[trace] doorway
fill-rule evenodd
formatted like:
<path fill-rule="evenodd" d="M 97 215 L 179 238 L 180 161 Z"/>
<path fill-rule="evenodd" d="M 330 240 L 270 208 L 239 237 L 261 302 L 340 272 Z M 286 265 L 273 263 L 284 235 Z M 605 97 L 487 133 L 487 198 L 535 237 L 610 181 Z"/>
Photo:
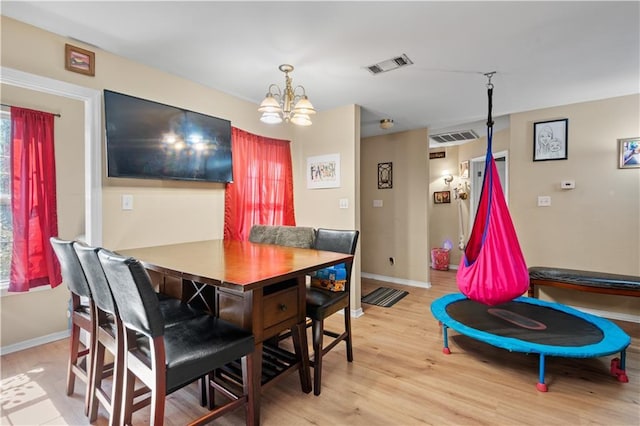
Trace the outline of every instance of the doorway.
<path fill-rule="evenodd" d="M 470 199 L 469 233 L 471 233 L 479 201 L 485 172 L 485 156 L 470 159 L 470 186 L 471 184 Z M 496 162 L 497 169 L 507 205 L 509 201 L 508 194 L 508 151 L 501 151 L 493 154 Z"/>

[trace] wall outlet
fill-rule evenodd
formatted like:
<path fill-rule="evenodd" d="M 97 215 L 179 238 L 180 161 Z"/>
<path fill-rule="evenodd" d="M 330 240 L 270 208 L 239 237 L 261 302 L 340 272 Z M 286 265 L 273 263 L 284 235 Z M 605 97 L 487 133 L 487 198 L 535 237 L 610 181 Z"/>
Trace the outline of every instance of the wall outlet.
<path fill-rule="evenodd" d="M 377 207 L 383 207 L 383 200 L 373 200 L 373 207 L 379 208 Z"/>
<path fill-rule="evenodd" d="M 347 209 L 348 207 L 348 200 L 347 198 L 343 198 L 339 200 L 339 208 L 342 209 Z"/>

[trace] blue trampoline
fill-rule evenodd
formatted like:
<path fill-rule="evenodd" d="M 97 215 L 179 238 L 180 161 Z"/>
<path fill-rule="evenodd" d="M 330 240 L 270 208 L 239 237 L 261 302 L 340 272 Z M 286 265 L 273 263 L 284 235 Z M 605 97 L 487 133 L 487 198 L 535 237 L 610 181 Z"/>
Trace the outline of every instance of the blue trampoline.
<path fill-rule="evenodd" d="M 494 306 L 490 306 L 470 300 L 461 294 L 449 294 L 434 301 L 431 305 L 431 312 L 442 324 L 444 343 L 443 353 L 449 354 L 447 329 L 451 328 L 464 335 L 500 348 L 517 352 L 539 354 L 539 381 L 536 388 L 544 393 L 548 390 L 544 378 L 546 356 L 588 358 L 604 356 L 620 352 L 620 357 L 611 361 L 611 372 L 620 382 L 629 382 L 625 370 L 625 361 L 626 349 L 630 343 L 630 337 L 621 329 L 611 321 L 559 304 L 521 296 L 509 302 Z"/>

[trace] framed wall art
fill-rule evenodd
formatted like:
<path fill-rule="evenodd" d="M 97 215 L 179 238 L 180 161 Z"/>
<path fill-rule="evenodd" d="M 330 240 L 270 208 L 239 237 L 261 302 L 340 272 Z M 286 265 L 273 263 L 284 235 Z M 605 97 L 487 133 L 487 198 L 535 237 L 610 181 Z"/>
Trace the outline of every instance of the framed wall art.
<path fill-rule="evenodd" d="M 65 69 L 74 72 L 91 76 L 95 76 L 95 53 L 66 43 L 65 48 Z"/>
<path fill-rule="evenodd" d="M 539 122 L 534 122 L 533 161 L 560 160 L 564 160 L 568 159 L 568 119 L 555 120 Z"/>
<path fill-rule="evenodd" d="M 469 161 L 464 161 L 459 163 L 459 174 L 460 178 L 468 179 L 469 177 Z"/>
<path fill-rule="evenodd" d="M 619 139 L 618 140 L 619 164 L 619 168 L 640 168 L 640 137 L 633 138 Z"/>
<path fill-rule="evenodd" d="M 451 203 L 451 198 L 450 191 L 435 191 L 434 194 L 434 204 L 440 204 Z"/>
<path fill-rule="evenodd" d="M 307 189 L 334 188 L 340 187 L 340 154 L 328 154 L 330 155 L 316 156 L 307 158 L 307 167 L 306 171 L 307 175 Z"/>
<path fill-rule="evenodd" d="M 386 162 L 384 163 L 378 163 L 378 189 L 389 189 L 393 187 L 392 178 L 392 162 Z"/>

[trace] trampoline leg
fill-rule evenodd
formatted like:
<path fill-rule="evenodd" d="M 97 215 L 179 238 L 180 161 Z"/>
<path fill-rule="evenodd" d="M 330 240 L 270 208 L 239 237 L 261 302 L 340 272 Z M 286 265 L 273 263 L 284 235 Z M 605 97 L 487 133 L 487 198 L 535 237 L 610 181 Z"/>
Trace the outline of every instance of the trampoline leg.
<path fill-rule="evenodd" d="M 621 351 L 620 358 L 616 358 L 612 359 L 611 364 L 611 374 L 616 377 L 617 377 L 618 381 L 625 383 L 629 381 L 628 377 L 626 374 L 625 366 L 626 362 L 626 349 Z"/>
<path fill-rule="evenodd" d="M 545 371 L 545 359 L 544 354 L 540 354 L 539 363 L 539 381 L 536 385 L 537 390 L 541 392 L 545 392 L 549 391 L 547 386 L 544 382 L 545 378 L 544 379 Z"/>
<path fill-rule="evenodd" d="M 449 355 L 451 352 L 448 346 L 448 328 L 446 325 L 442 324 L 443 338 L 444 342 L 443 353 Z"/>

